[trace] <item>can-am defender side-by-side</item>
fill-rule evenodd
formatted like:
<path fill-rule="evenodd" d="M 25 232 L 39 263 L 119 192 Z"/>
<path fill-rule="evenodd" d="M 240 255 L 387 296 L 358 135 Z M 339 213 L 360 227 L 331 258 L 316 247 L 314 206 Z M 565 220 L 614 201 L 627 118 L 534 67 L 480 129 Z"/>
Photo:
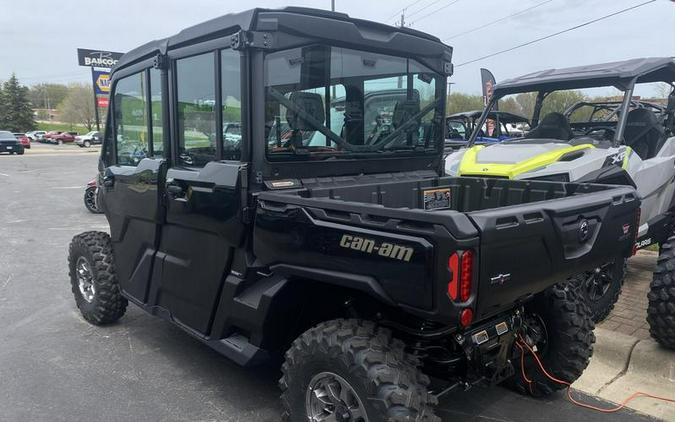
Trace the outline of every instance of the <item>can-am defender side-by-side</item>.
<path fill-rule="evenodd" d="M 446 174 L 457 176 L 477 176 L 518 179 L 605 183 L 636 186 L 642 200 L 641 222 L 637 249 L 654 244 L 665 244 L 673 233 L 673 222 L 675 206 L 675 123 L 673 117 L 675 106 L 675 63 L 672 58 L 648 58 L 574 68 L 546 70 L 506 81 L 496 86 L 488 111 L 502 98 L 509 96 L 530 95 L 534 100 L 532 129 L 524 138 L 487 146 L 474 145 L 478 133 L 472 134 L 469 147 L 447 157 Z M 603 319 L 611 310 L 620 293 L 625 271 L 625 261 L 616 259 L 580 276 L 578 280 L 597 320 Z M 675 347 L 675 303 L 674 287 L 662 278 L 666 277 L 663 257 L 659 272 L 655 279 L 650 297 L 649 319 L 653 336 L 663 344 Z M 577 102 L 566 110 L 554 93 L 570 90 L 593 90 L 605 93 L 609 90 L 603 87 L 614 87 L 623 94 L 623 101 Z M 674 89 L 661 106 L 634 99 L 635 92 L 657 82 L 668 84 Z M 540 120 L 542 110 L 549 110 Z M 484 114 L 479 125 L 488 117 Z"/>
<path fill-rule="evenodd" d="M 171 322 L 240 365 L 253 365 L 285 353 L 280 382 L 285 418 L 294 422 L 327 420 L 383 422 L 393 420 L 439 421 L 433 410 L 439 396 L 453 389 L 508 381 L 522 391 L 540 396 L 564 387 L 543 376 L 528 349 L 536 350 L 548 372 L 570 383 L 579 377 L 589 361 L 594 339 L 589 309 L 563 280 L 581 269 L 590 269 L 614 256 L 629 257 L 635 239 L 639 200 L 633 187 L 449 177 L 443 175 L 444 116 L 447 78 L 452 71 L 450 48 L 431 35 L 317 10 L 291 8 L 280 10 L 257 10 L 220 17 L 139 48 L 123 56 L 112 73 L 111 104 L 101 157 L 101 206 L 110 225 L 110 234 L 89 231 L 73 238 L 69 256 L 70 279 L 76 302 L 84 318 L 94 324 L 109 324 L 123 317 L 128 301 Z M 225 136 L 225 126 L 240 123 L 240 137 Z"/>

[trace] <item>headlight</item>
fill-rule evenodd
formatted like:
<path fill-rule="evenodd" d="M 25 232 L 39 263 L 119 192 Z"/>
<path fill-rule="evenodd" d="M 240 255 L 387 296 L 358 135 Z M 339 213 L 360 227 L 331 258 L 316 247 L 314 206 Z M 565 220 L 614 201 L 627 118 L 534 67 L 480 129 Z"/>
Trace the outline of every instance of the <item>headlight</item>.
<path fill-rule="evenodd" d="M 527 179 L 530 180 L 546 181 L 565 182 L 569 182 L 569 174 L 567 173 L 559 173 L 561 174 L 556 174 L 544 176 L 533 178 Z"/>

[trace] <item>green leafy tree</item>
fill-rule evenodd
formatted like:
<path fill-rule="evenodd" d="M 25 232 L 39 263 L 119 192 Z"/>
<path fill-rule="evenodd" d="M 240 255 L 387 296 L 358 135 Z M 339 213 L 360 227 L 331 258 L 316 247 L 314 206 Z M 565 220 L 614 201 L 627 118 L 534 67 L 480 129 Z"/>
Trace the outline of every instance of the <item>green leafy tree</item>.
<path fill-rule="evenodd" d="M 36 126 L 31 105 L 28 99 L 28 88 L 20 84 L 14 73 L 3 85 L 0 97 L 0 126 L 4 130 L 8 130 L 14 132 L 23 132 L 33 130 Z"/>
<path fill-rule="evenodd" d="M 446 114 L 448 115 L 456 113 L 477 110 L 481 110 L 484 108 L 482 96 L 466 94 L 456 92 L 449 95 L 447 101 L 447 109 Z"/>
<path fill-rule="evenodd" d="M 579 101 L 587 100 L 586 96 L 583 92 L 576 90 L 567 90 L 563 91 L 556 91 L 551 93 L 544 99 L 540 115 L 540 119 L 552 112 L 563 113 L 569 107 Z M 537 93 L 535 92 L 517 94 L 515 99 L 522 111 L 520 114 L 528 118 L 532 118 L 536 101 Z"/>
<path fill-rule="evenodd" d="M 35 108 L 43 109 L 50 108 L 54 108 L 64 100 L 68 93 L 68 86 L 61 84 L 47 83 L 43 83 L 30 87 L 29 92 L 29 99 Z"/>
<path fill-rule="evenodd" d="M 71 84 L 68 88 L 68 92 L 65 98 L 57 107 L 60 113 L 60 119 L 64 122 L 72 125 L 79 124 L 86 126 L 88 130 L 92 130 L 95 123 L 95 112 L 93 100 L 93 89 L 90 84 Z"/>

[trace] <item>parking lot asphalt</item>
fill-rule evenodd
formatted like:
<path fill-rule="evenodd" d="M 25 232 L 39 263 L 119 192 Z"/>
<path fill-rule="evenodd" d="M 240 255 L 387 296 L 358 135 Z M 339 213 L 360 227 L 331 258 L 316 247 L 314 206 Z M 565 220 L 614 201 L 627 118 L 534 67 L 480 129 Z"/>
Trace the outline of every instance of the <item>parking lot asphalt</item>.
<path fill-rule="evenodd" d="M 132 305 L 119 323 L 108 327 L 93 327 L 80 317 L 71 295 L 66 264 L 68 244 L 73 235 L 86 230 L 108 230 L 105 216 L 87 213 L 82 200 L 84 184 L 96 174 L 96 154 L 69 153 L 64 149 L 52 154 L 0 155 L 0 322 L 0 421 L 219 421 L 264 422 L 278 421 L 280 411 L 277 386 L 278 368 L 242 369 L 167 322 L 145 314 Z M 606 415 L 574 407 L 561 393 L 543 401 L 521 396 L 502 388 L 476 388 L 466 392 L 448 394 L 442 401 L 439 412 L 444 421 L 645 421 L 651 419 L 629 411 Z"/>

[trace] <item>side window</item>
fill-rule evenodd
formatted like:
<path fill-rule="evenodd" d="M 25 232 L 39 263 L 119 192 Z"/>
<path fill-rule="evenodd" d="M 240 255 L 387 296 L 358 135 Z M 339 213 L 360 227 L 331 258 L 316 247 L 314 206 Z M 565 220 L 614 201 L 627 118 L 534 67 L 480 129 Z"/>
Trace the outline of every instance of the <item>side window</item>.
<path fill-rule="evenodd" d="M 114 95 L 115 119 L 115 130 L 117 150 L 117 161 L 118 165 L 136 166 L 148 154 L 148 144 L 146 104 L 144 71 L 124 78 L 117 82 Z"/>
<path fill-rule="evenodd" d="M 164 157 L 163 120 L 162 87 L 161 80 L 161 71 L 152 67 L 150 70 L 150 84 L 151 120 L 153 151 L 153 155 L 156 157 Z"/>
<path fill-rule="evenodd" d="M 240 55 L 237 51 L 229 50 L 221 50 L 221 81 L 223 132 L 223 149 L 224 159 L 229 160 L 239 160 L 241 155 L 241 86 Z"/>
<path fill-rule="evenodd" d="M 216 159 L 216 109 L 214 52 L 176 60 L 176 70 L 178 122 L 178 149 L 177 154 L 178 164 L 189 166 L 203 166 L 208 162 Z"/>

